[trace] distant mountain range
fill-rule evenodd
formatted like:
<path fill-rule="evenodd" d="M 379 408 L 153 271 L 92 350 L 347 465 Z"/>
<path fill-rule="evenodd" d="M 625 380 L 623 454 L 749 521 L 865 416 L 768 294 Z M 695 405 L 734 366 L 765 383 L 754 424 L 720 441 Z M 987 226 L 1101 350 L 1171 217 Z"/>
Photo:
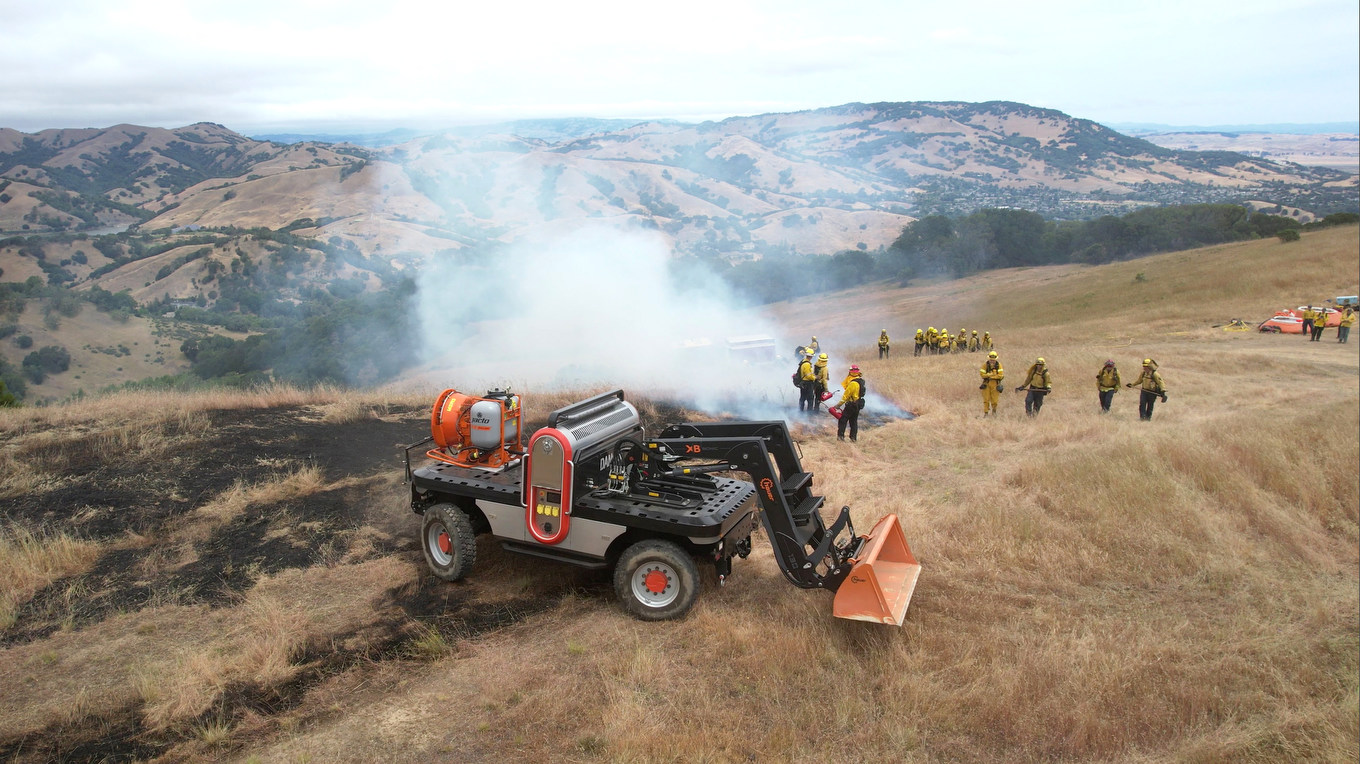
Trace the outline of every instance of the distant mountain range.
<path fill-rule="evenodd" d="M 465 138 L 474 138 L 489 135 L 511 135 L 548 141 L 570 140 L 593 134 L 609 132 L 629 127 L 645 120 L 579 118 L 558 118 L 554 119 L 529 119 L 495 123 L 455 126 L 432 131 L 401 128 L 378 133 L 366 132 L 335 132 L 314 134 L 292 133 L 272 133 L 250 136 L 256 140 L 283 143 L 310 142 L 347 143 L 375 147 L 392 146 L 422 137 L 440 134 L 450 134 Z"/>
<path fill-rule="evenodd" d="M 207 122 L 172 130 L 124 125 L 101 129 L 46 130 L 32 135 L 0 128 L 0 236 L 48 233 L 270 228 L 344 245 L 366 256 L 413 261 L 440 253 L 495 248 L 535 234 L 551 235 L 588 223 L 660 231 L 679 253 L 743 259 L 778 252 L 829 253 L 850 249 L 875 250 L 892 242 L 906 223 L 924 214 L 962 214 L 987 206 L 1017 207 L 1061 218 L 1087 218 L 1152 205 L 1198 202 L 1236 202 L 1300 217 L 1360 209 L 1355 174 L 1228 151 L 1167 148 L 1061 112 L 1008 102 L 856 103 L 802 112 L 741 117 L 699 124 L 605 120 L 538 120 L 465 128 L 420 136 L 396 133 L 336 142 L 257 140 Z"/>
<path fill-rule="evenodd" d="M 1360 122 L 1328 122 L 1326 123 L 1273 123 L 1251 124 L 1227 124 L 1204 126 L 1170 125 L 1157 123 L 1109 123 L 1109 128 L 1135 136 L 1160 133 L 1184 133 L 1203 132 L 1226 133 L 1272 133 L 1294 135 L 1341 134 L 1360 135 Z"/>
<path fill-rule="evenodd" d="M 121 381 L 182 372 L 195 356 L 207 377 L 253 368 L 245 359 L 329 363 L 361 383 L 381 378 L 391 359 L 371 350 L 410 351 L 395 335 L 358 331 L 359 325 L 392 330 L 402 322 L 391 315 L 418 281 L 448 289 L 451 312 L 459 310 L 458 280 L 434 275 L 433 263 L 492 262 L 514 244 L 552 242 L 587 226 L 649 231 L 667 241 L 675 254 L 735 262 L 785 254 L 828 255 L 887 248 L 911 221 L 928 214 L 965 215 L 990 206 L 1032 210 L 1053 218 L 1088 219 L 1149 206 L 1197 202 L 1236 203 L 1305 221 L 1322 214 L 1360 211 L 1356 172 L 1315 166 L 1322 153 L 1355 151 L 1354 136 L 1323 134 L 1283 141 L 1279 134 L 1161 133 L 1140 139 L 1055 111 L 1013 103 L 864 103 L 695 124 L 580 119 L 524 121 L 422 134 L 399 132 L 329 141 L 249 138 L 212 122 L 171 129 L 130 125 L 24 133 L 0 128 L 0 365 L 16 391 L 28 374 L 32 400 L 47 400 Z M 31 363 L 65 359 L 69 352 L 71 370 L 43 375 Z"/>
<path fill-rule="evenodd" d="M 263 133 L 250 135 L 255 140 L 284 143 L 307 142 L 349 143 L 377 147 L 394 145 L 420 137 L 442 133 L 452 133 L 467 137 L 494 134 L 506 134 L 550 140 L 561 140 L 617 130 L 647 121 L 621 119 L 560 118 L 527 120 L 447 127 L 439 130 L 420 130 L 401 128 L 381 132 L 336 130 L 316 133 Z M 1360 136 L 1360 122 L 1241 124 L 1224 124 L 1203 126 L 1132 122 L 1128 123 L 1107 123 L 1106 127 L 1137 138 L 1164 133 L 1270 133 L 1287 135 L 1351 134 Z M 695 124 L 675 121 L 670 124 Z"/>

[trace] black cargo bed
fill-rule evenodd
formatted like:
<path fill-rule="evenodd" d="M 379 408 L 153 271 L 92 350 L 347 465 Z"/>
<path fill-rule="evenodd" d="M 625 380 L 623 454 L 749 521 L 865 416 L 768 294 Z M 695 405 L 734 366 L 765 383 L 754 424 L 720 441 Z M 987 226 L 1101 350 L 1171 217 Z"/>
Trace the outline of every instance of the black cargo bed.
<path fill-rule="evenodd" d="M 749 482 L 715 476 L 712 488 L 701 491 L 702 501 L 696 505 L 680 508 L 633 495 L 610 494 L 597 490 L 575 499 L 572 517 L 635 528 L 661 535 L 681 536 L 697 540 L 715 542 L 722 538 L 745 517 L 755 511 L 755 487 Z M 415 490 L 521 506 L 522 470 L 518 464 L 499 473 L 471 470 L 453 465 L 441 464 L 413 470 L 412 484 Z M 687 481 L 682 488 L 694 493 L 694 483 Z"/>

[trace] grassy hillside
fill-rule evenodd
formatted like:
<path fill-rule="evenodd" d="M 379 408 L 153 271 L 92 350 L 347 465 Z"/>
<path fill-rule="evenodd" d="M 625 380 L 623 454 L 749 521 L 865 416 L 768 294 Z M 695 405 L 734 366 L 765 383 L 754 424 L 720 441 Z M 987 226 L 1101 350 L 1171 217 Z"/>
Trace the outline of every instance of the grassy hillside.
<path fill-rule="evenodd" d="M 871 392 L 919 415 L 866 428 L 857 444 L 837 443 L 830 419 L 808 422 L 789 412 L 805 461 L 829 507 L 849 504 L 859 528 L 897 512 L 924 571 L 901 629 L 832 619 L 830 595 L 787 586 L 762 538 L 724 588 L 706 574 L 698 604 L 682 622 L 638 623 L 616 607 L 607 578 L 508 554 L 483 541 L 470 579 L 450 585 L 425 576 L 394 445 L 421 439 L 432 389 L 354 393 L 276 389 L 235 396 L 114 396 L 60 407 L 0 411 L 0 643 L 0 754 L 21 761 L 102 758 L 257 761 L 822 761 L 846 754 L 858 760 L 1345 761 L 1360 754 L 1360 484 L 1360 344 L 1224 331 L 1212 325 L 1358 289 L 1357 229 L 1308 233 L 1296 244 L 1261 241 L 1104 266 L 1030 269 L 902 290 L 868 290 L 777 308 L 793 336 L 816 333 L 828 343 L 836 373 L 858 359 L 872 383 Z M 908 328 L 932 323 L 991 329 L 1012 385 L 1038 353 L 1052 366 L 1056 390 L 1038 418 L 1025 418 L 1019 394 L 1005 392 L 998 419 L 980 419 L 976 354 L 911 358 Z M 1151 422 L 1138 422 L 1131 390 L 1117 395 L 1113 414 L 1098 414 L 1093 374 L 1110 357 L 1130 380 L 1144 356 L 1158 359 L 1171 394 Z M 684 414 L 665 401 L 641 402 L 649 428 Z M 872 339 L 886 325 L 897 339 L 891 360 L 873 358 Z M 528 394 L 531 418 L 574 397 Z"/>
<path fill-rule="evenodd" d="M 10 337 L 0 342 L 0 356 L 16 367 L 20 367 L 24 357 L 35 349 L 51 345 L 64 347 L 71 355 L 70 370 L 46 376 L 41 385 L 29 385 L 29 402 L 62 400 L 81 391 L 89 393 L 132 380 L 182 373 L 190 367 L 179 348 L 187 330 L 181 327 L 176 332 L 167 322 L 133 317 L 120 322 L 88 305 L 73 318 L 58 317 L 59 324 L 54 329 L 45 324 L 42 308 L 37 304 L 28 306 L 17 322 L 20 333 L 33 339 L 32 349 L 21 349 Z"/>

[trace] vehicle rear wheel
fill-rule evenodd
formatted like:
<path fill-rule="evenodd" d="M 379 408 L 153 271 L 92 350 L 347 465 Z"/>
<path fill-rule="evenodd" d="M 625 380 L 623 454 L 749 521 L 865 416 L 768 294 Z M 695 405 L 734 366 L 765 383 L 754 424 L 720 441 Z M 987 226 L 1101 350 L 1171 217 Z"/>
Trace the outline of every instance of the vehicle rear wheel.
<path fill-rule="evenodd" d="M 476 539 L 468 516 L 452 504 L 438 504 L 425 509 L 422 527 L 422 550 L 427 563 L 434 574 L 443 580 L 454 581 L 462 579 L 471 569 L 476 557 Z"/>
<path fill-rule="evenodd" d="M 614 570 L 614 585 L 616 593 L 626 610 L 641 620 L 652 621 L 680 618 L 690 609 L 698 594 L 698 571 L 692 556 L 674 542 L 653 539 L 635 543 L 623 552 Z"/>

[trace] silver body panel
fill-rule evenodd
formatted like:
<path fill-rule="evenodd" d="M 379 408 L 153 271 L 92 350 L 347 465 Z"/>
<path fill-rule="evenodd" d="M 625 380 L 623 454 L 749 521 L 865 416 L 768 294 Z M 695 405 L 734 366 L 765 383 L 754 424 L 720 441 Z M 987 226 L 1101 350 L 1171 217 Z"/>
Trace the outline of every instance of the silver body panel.
<path fill-rule="evenodd" d="M 584 519 L 573 518 L 567 536 L 560 543 L 549 546 L 544 545 L 532 538 L 525 524 L 525 508 L 518 505 L 509 505 L 479 499 L 476 504 L 486 518 L 495 537 L 502 539 L 534 544 L 553 549 L 561 549 L 604 559 L 611 543 L 627 530 L 625 526 Z"/>

